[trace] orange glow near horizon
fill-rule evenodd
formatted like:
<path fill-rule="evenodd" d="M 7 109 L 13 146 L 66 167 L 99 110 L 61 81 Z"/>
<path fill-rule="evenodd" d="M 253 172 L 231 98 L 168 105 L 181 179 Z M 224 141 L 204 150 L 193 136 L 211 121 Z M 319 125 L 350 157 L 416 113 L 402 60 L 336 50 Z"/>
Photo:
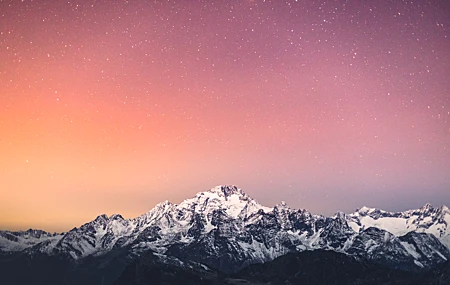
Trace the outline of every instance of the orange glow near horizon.
<path fill-rule="evenodd" d="M 437 4 L 361 3 L 350 6 L 338 0 L 323 7 L 314 1 L 256 1 L 207 1 L 202 5 L 185 1 L 149 3 L 142 1 L 75 1 L 65 2 L 1 1 L 0 9 L 0 229 L 41 228 L 50 231 L 66 231 L 94 219 L 97 215 L 118 213 L 130 219 L 146 212 L 163 200 L 178 203 L 200 191 L 222 184 L 235 184 L 261 203 L 270 207 L 284 199 L 292 207 L 328 215 L 340 210 L 348 212 L 365 205 L 394 211 L 419 207 L 428 202 L 450 206 L 450 68 L 450 33 L 446 23 L 450 10 Z M 389 15 L 395 9 L 402 17 Z"/>

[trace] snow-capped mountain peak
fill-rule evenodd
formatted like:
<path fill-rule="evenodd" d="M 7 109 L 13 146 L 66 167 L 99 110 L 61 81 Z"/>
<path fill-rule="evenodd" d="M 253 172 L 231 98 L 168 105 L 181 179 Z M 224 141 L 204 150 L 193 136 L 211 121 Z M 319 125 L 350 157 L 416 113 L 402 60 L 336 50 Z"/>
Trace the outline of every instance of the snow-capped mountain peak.
<path fill-rule="evenodd" d="M 0 250 L 7 251 L 43 252 L 49 254 L 66 253 L 76 260 L 90 256 L 98 256 L 118 248 L 128 248 L 132 254 L 140 254 L 149 250 L 162 254 L 169 254 L 180 257 L 188 257 L 197 262 L 206 262 L 211 266 L 220 266 L 215 262 L 219 259 L 231 265 L 223 270 L 234 270 L 251 263 L 268 261 L 292 251 L 323 249 L 333 250 L 376 259 L 389 253 L 390 258 L 397 260 L 398 252 L 406 263 L 416 261 L 424 266 L 450 258 L 450 252 L 445 246 L 439 247 L 440 242 L 450 247 L 450 210 L 446 207 L 435 208 L 428 204 L 419 209 L 394 213 L 374 208 L 363 207 L 348 215 L 339 211 L 332 217 L 313 215 L 305 210 L 290 209 L 284 201 L 271 208 L 261 205 L 236 186 L 221 185 L 199 193 L 177 205 L 167 201 L 158 204 L 148 212 L 134 219 L 125 219 L 117 214 L 109 216 L 101 215 L 89 222 L 64 234 L 51 236 L 47 233 L 38 231 L 16 232 L 0 232 Z M 429 253 L 422 256 L 421 251 Z M 435 241 L 430 234 L 436 237 Z"/>
<path fill-rule="evenodd" d="M 355 214 L 366 215 L 367 215 L 377 210 L 376 208 L 372 208 L 365 206 L 364 206 L 360 208 L 355 212 Z"/>
<path fill-rule="evenodd" d="M 341 211 L 337 211 L 333 217 L 331 218 L 337 218 L 346 220 L 348 219 L 348 215 L 345 213 Z"/>
<path fill-rule="evenodd" d="M 248 197 L 247 194 L 237 187 L 233 185 L 219 185 L 209 190 L 204 192 L 201 192 L 198 194 L 207 192 L 219 194 L 217 195 L 222 196 L 226 199 L 231 196 L 234 195 L 238 195 L 249 198 Z"/>
<path fill-rule="evenodd" d="M 167 211 L 175 205 L 170 202 L 171 201 L 166 200 L 166 201 L 159 203 L 151 210 L 147 213 L 162 213 Z"/>
<path fill-rule="evenodd" d="M 109 219 L 112 220 L 124 220 L 124 218 L 119 214 L 114 214 L 110 216 Z"/>
<path fill-rule="evenodd" d="M 429 210 L 435 208 L 431 205 L 433 204 L 427 203 L 425 205 L 420 208 L 420 210 L 425 210 L 423 211 Z"/>
<path fill-rule="evenodd" d="M 418 212 L 422 215 L 425 215 L 430 214 L 436 211 L 438 208 L 433 207 L 430 203 L 427 203 L 419 209 L 418 208 Z"/>
<path fill-rule="evenodd" d="M 105 214 L 103 214 L 98 216 L 97 216 L 92 223 L 102 224 L 102 225 L 107 223 L 109 221 L 109 217 Z"/>
<path fill-rule="evenodd" d="M 243 212 L 246 212 L 246 216 L 261 209 L 264 211 L 269 211 L 273 209 L 261 205 L 251 198 L 243 191 L 235 186 L 231 186 L 221 185 L 222 186 L 217 186 L 207 191 L 197 193 L 193 198 L 185 200 L 176 207 L 180 210 L 187 209 L 192 209 L 194 212 L 206 214 L 211 213 L 216 210 L 223 210 L 229 217 L 236 218 Z"/>
<path fill-rule="evenodd" d="M 134 225 L 138 228 L 141 228 L 149 225 L 160 219 L 164 216 L 164 214 L 170 211 L 175 205 L 170 202 L 166 200 L 166 201 L 158 203 L 158 204 L 154 206 L 154 208 L 140 216 L 131 220 Z"/>
<path fill-rule="evenodd" d="M 450 212 L 446 206 L 442 206 L 438 208 L 433 207 L 431 204 L 427 203 L 419 209 L 400 212 L 389 212 L 377 209 L 363 207 L 354 213 L 348 215 L 348 223 L 356 232 L 371 227 L 376 227 L 387 231 L 397 236 L 401 236 L 410 232 L 429 233 L 437 237 L 445 245 L 450 248 Z"/>
<path fill-rule="evenodd" d="M 290 208 L 285 201 L 281 201 L 281 202 L 274 207 L 274 208 L 281 209 L 290 209 Z"/>

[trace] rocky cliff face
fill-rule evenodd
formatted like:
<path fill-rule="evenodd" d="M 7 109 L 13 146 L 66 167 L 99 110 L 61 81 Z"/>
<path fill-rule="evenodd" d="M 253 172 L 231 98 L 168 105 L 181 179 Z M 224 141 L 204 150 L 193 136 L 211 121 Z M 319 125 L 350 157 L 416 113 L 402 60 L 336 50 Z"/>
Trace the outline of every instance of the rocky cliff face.
<path fill-rule="evenodd" d="M 303 209 L 291 209 L 283 202 L 271 208 L 263 206 L 235 186 L 218 186 L 205 192 L 201 192 L 177 205 L 167 201 L 157 205 L 150 211 L 134 219 L 124 219 L 119 215 L 108 216 L 103 215 L 90 222 L 63 234 L 51 234 L 41 231 L 13 232 L 0 232 L 0 249 L 5 253 L 21 253 L 31 255 L 37 252 L 51 256 L 64 254 L 79 262 L 88 257 L 94 258 L 119 250 L 125 250 L 129 256 L 138 256 L 150 250 L 157 254 L 175 257 L 201 263 L 224 272 L 234 272 L 250 264 L 267 262 L 290 252 L 297 252 L 320 249 L 331 250 L 397 268 L 412 270 L 433 266 L 450 258 L 450 253 L 448 248 L 450 237 L 450 210 L 446 207 L 434 208 L 430 205 L 426 205 L 420 209 L 396 213 L 392 213 L 364 207 L 351 214 L 338 213 L 332 217 L 314 215 Z"/>

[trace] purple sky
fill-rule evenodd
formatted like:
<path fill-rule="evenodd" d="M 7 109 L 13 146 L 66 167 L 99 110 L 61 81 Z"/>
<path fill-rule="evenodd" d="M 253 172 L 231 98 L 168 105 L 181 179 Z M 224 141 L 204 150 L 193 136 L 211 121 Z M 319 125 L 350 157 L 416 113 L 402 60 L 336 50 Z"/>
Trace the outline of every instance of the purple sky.
<path fill-rule="evenodd" d="M 157 203 L 167 199 L 175 203 L 220 184 L 235 184 L 261 203 L 270 207 L 284 199 L 292 208 L 305 208 L 316 214 L 330 215 L 338 210 L 349 212 L 364 205 L 395 211 L 419 207 L 428 202 L 437 205 L 450 204 L 450 1 L 241 1 L 12 1 L 0 1 L 0 190 L 0 228 L 19 229 L 31 227 L 65 231 L 104 213 L 120 213 L 127 217 L 134 217 L 149 210 Z"/>

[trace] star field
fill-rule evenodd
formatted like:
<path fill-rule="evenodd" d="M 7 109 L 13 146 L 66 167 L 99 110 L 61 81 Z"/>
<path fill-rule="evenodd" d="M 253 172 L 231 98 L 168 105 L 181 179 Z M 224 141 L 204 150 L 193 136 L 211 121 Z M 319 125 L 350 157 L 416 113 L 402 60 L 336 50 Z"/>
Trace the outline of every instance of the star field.
<path fill-rule="evenodd" d="M 120 213 L 127 217 L 134 217 L 149 210 L 157 203 L 167 199 L 175 203 L 218 184 L 236 184 L 261 203 L 270 206 L 284 200 L 293 208 L 305 208 L 317 214 L 331 214 L 339 210 L 349 212 L 364 205 L 397 211 L 419 207 L 428 202 L 438 205 L 450 203 L 450 6 L 448 1 L 278 1 L 272 0 L 190 1 L 173 0 L 161 1 L 12 1 L 0 1 L 0 227 L 11 229 L 32 227 L 53 230 L 67 230 L 102 213 Z"/>

